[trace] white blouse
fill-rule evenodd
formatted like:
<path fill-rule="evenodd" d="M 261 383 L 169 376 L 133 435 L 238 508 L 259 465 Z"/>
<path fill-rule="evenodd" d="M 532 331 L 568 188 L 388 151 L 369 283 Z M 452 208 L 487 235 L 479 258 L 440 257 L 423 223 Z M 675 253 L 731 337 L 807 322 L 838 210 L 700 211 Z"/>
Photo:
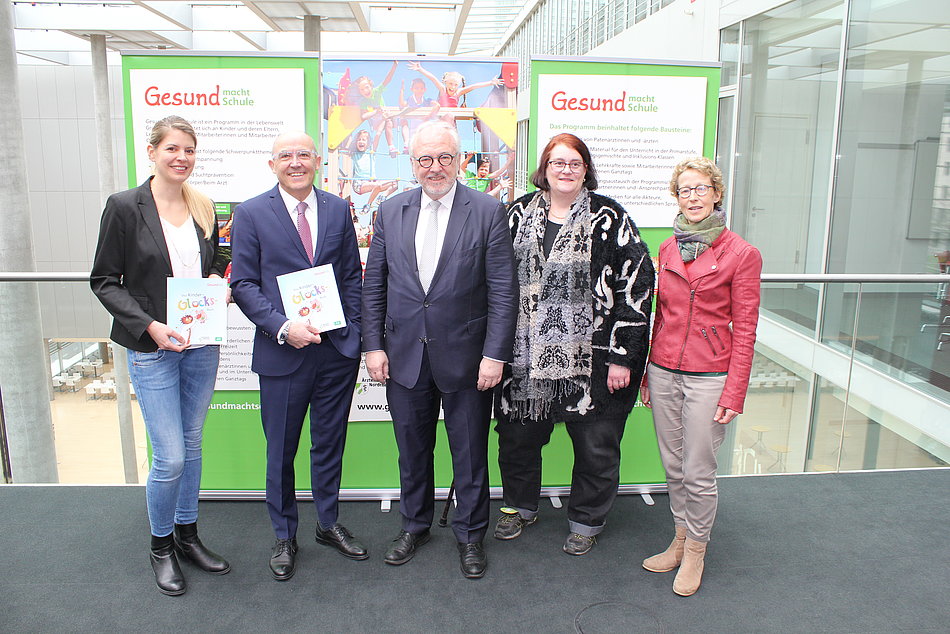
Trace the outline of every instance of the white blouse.
<path fill-rule="evenodd" d="M 200 253 L 200 244 L 194 221 L 189 217 L 179 228 L 163 218 L 160 218 L 163 231 L 171 262 L 174 277 L 185 278 L 202 278 L 202 271 Z M 188 350 L 192 350 L 204 347 L 204 344 L 189 346 Z"/>
<path fill-rule="evenodd" d="M 191 278 L 202 278 L 202 272 L 200 253 L 200 245 L 194 222 L 190 216 L 181 226 L 177 227 L 165 219 L 161 218 L 162 227 L 168 249 L 174 277 Z"/>

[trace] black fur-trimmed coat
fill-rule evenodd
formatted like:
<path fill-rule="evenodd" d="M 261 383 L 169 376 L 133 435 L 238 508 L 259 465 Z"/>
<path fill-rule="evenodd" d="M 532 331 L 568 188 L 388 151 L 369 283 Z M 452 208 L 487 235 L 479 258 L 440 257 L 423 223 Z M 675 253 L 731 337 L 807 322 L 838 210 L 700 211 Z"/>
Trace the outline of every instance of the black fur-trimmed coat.
<path fill-rule="evenodd" d="M 650 319 L 655 272 L 648 250 L 629 214 L 614 199 L 590 192 L 590 209 L 592 221 L 591 272 L 594 325 L 592 340 L 592 364 L 590 394 L 579 394 L 564 401 L 551 410 L 552 421 L 580 421 L 606 417 L 627 417 L 634 404 L 648 354 Z M 525 195 L 510 204 L 508 212 L 512 239 L 516 236 L 528 205 L 535 196 L 542 195 L 540 191 Z M 608 367 L 611 363 L 630 368 L 631 376 L 629 386 L 610 394 L 606 384 Z M 511 369 L 506 365 L 495 414 L 500 422 L 508 422 L 506 412 L 510 403 Z M 589 401 L 589 406 L 577 407 L 583 401 Z"/>

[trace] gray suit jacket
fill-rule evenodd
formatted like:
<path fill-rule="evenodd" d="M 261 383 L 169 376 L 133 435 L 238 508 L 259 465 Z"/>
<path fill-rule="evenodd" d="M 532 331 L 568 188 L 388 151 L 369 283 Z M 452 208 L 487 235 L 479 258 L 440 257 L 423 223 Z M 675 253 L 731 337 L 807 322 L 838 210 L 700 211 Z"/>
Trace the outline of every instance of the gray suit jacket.
<path fill-rule="evenodd" d="M 421 188 L 397 195 L 380 205 L 366 266 L 363 291 L 363 351 L 384 350 L 388 353 L 390 378 L 406 388 L 414 388 L 419 376 L 424 345 L 428 347 L 429 360 L 436 384 L 443 393 L 476 388 L 479 364 L 483 356 L 503 361 L 511 361 L 518 297 L 514 258 L 505 209 L 496 199 L 459 184 L 457 189 L 437 267 L 428 292 L 424 291 L 418 276 L 415 248 L 415 233 L 421 205 Z"/>

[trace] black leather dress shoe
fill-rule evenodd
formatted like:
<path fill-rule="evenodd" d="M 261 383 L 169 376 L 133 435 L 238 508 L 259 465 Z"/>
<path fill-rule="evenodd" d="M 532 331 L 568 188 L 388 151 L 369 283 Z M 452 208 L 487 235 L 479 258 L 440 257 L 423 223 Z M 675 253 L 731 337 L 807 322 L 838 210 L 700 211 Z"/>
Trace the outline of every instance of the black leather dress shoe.
<path fill-rule="evenodd" d="M 269 564 L 274 580 L 283 581 L 290 579 L 295 574 L 295 557 L 298 549 L 296 539 L 277 539 L 270 560 Z"/>
<path fill-rule="evenodd" d="M 463 543 L 459 542 L 457 545 L 459 550 L 461 571 L 466 578 L 475 579 L 484 576 L 487 565 L 487 557 L 485 553 L 481 542 L 467 543 Z"/>
<path fill-rule="evenodd" d="M 327 530 L 323 530 L 318 523 L 316 527 L 315 538 L 317 543 L 333 547 L 346 557 L 357 560 L 366 560 L 369 556 L 367 549 L 341 524 L 337 523 Z"/>
<path fill-rule="evenodd" d="M 414 534 L 402 530 L 397 537 L 392 543 L 386 553 L 384 559 L 385 563 L 393 565 L 400 565 L 406 563 L 414 556 L 416 549 L 428 542 L 430 538 L 430 531 L 427 529 L 420 533 Z"/>

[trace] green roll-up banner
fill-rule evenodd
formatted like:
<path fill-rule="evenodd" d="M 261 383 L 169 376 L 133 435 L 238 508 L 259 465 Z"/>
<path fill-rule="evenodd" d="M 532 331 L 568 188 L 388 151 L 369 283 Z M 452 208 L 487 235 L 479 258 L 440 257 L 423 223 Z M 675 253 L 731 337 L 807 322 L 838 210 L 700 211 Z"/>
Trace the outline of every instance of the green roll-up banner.
<path fill-rule="evenodd" d="M 555 57 L 532 58 L 527 152 L 529 173 L 537 167 L 537 159 L 550 137 L 567 131 L 586 141 L 597 169 L 598 192 L 616 199 L 628 211 L 655 258 L 660 243 L 670 236 L 677 205 L 667 189 L 673 167 L 685 157 L 700 154 L 714 156 L 720 64 Z M 622 445 L 621 490 L 625 492 L 652 492 L 665 490 L 665 476 L 659 456 L 651 413 L 638 401 L 627 422 Z M 561 425 L 544 458 L 544 485 L 551 486 L 570 484 L 571 444 Z"/>
<path fill-rule="evenodd" d="M 227 243 L 227 223 L 232 206 L 274 186 L 274 177 L 267 165 L 272 139 L 282 129 L 306 129 L 328 156 L 327 137 L 345 123 L 345 110 L 333 115 L 343 81 L 356 80 L 358 75 L 346 73 L 346 61 L 334 60 L 324 80 L 316 54 L 246 55 L 156 53 L 123 55 L 126 138 L 130 188 L 150 173 L 145 148 L 152 123 L 174 113 L 191 121 L 198 135 L 198 156 L 191 183 L 216 201 L 223 246 Z M 714 155 L 719 64 L 547 58 L 532 59 L 530 101 L 526 149 L 528 170 L 533 172 L 540 149 L 554 133 L 571 132 L 584 139 L 592 150 L 601 184 L 599 191 L 620 201 L 632 216 L 653 253 L 669 233 L 676 206 L 668 191 L 669 175 L 674 164 L 689 154 Z M 249 370 L 253 328 L 233 305 L 229 317 L 229 344 L 223 347 L 217 387 L 205 424 L 202 487 L 205 496 L 263 498 L 265 454 L 256 377 Z M 391 499 L 399 496 L 398 455 L 390 421 L 367 418 L 389 418 L 381 390 L 361 372 L 347 436 L 341 496 L 348 499 Z M 489 78 L 502 76 L 501 92 L 469 93 L 468 102 L 452 109 L 460 119 L 479 119 L 503 140 L 491 143 L 474 136 L 472 152 L 491 154 L 498 163 L 514 156 L 503 107 L 511 107 L 517 81 L 516 62 L 479 59 Z M 665 491 L 665 480 L 649 411 L 638 403 L 630 416 L 622 444 L 621 489 L 626 492 Z M 564 494 L 571 480 L 572 450 L 563 425 L 559 425 L 544 452 L 544 492 Z M 379 59 L 381 79 L 393 63 L 397 69 L 384 91 L 386 104 L 399 104 L 418 72 L 405 60 Z M 445 433 L 440 429 L 436 449 L 436 487 L 447 489 L 453 476 Z M 302 498 L 309 494 L 309 436 L 305 430 L 297 457 L 297 487 Z M 348 181 L 342 166 L 324 163 L 322 184 L 335 192 Z M 489 461 L 493 494 L 500 495 L 496 434 L 492 431 Z M 465 74 L 468 84 L 479 82 L 480 66 L 466 59 Z M 397 132 L 380 147 L 398 155 L 403 141 Z M 333 139 L 333 148 L 346 147 L 347 140 Z M 383 156 L 396 164 L 400 156 Z"/>

